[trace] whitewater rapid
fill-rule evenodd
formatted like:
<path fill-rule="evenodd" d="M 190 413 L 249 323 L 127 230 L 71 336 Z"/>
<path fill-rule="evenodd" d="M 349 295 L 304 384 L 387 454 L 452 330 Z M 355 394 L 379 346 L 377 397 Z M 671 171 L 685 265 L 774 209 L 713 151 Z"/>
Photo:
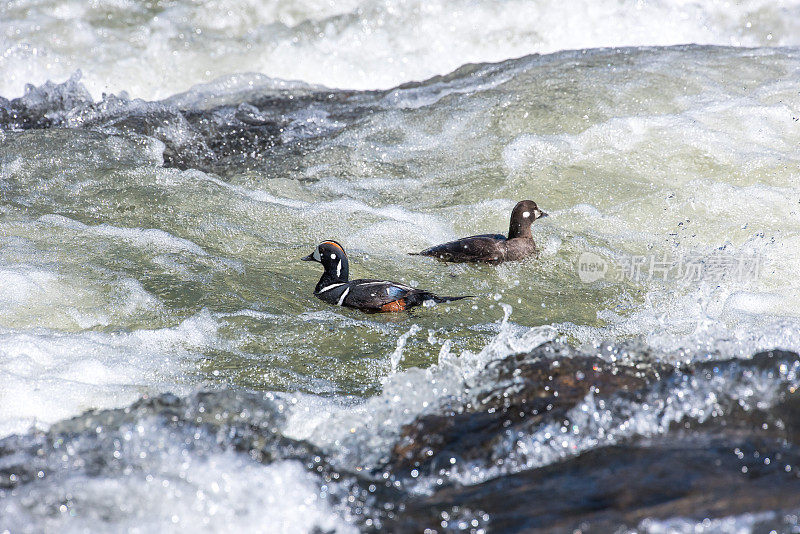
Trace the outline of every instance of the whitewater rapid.
<path fill-rule="evenodd" d="M 0 8 L 0 290 L 0 531 L 162 530 L 359 531 L 397 524 L 396 510 L 451 488 L 480 488 L 614 447 L 684 447 L 676 429 L 710 429 L 727 437 L 714 461 L 745 455 L 731 430 L 777 432 L 799 386 L 797 365 L 788 354 L 752 359 L 760 350 L 800 350 L 800 156 L 800 15 L 797 2 L 456 2 L 100 2 L 16 0 Z M 652 375 L 636 394 L 592 390 L 554 419 L 496 431 L 480 454 L 431 450 L 432 464 L 404 471 L 394 465 L 417 425 L 432 439 L 449 437 L 436 418 L 471 417 L 488 399 L 519 396 L 530 385 L 496 370 L 529 352 L 557 362 L 599 358 L 586 369 L 630 365 Z M 319 302 L 311 293 L 320 273 L 298 260 L 325 238 L 345 245 L 355 277 L 382 278 L 475 298 L 406 314 L 366 316 Z M 495 267 L 439 264 L 406 254 L 464 235 L 504 231 L 511 206 L 530 197 L 551 215 L 533 227 L 539 258 Z M 676 515 L 625 524 L 638 531 L 748 531 L 767 523 L 797 526 L 791 510 L 775 508 L 702 521 Z M 442 528 L 480 532 L 494 519 L 477 508 L 454 512 L 448 505 L 436 519 Z M 769 444 L 751 456 L 760 468 L 789 478 L 799 470 L 792 453 Z"/>
<path fill-rule="evenodd" d="M 6 73 L 0 81 L 0 96 L 20 97 L 25 85 L 65 78 L 78 69 L 83 70 L 88 89 L 96 99 L 103 93 L 121 93 L 150 100 L 164 98 L 200 83 L 235 73 L 259 73 L 272 77 L 338 87 L 361 89 L 385 88 L 446 73 L 468 63 L 498 61 L 534 53 L 549 53 L 565 49 L 684 44 L 711 44 L 727 46 L 798 46 L 800 7 L 796 2 L 759 0 L 698 2 L 666 0 L 608 0 L 565 3 L 554 0 L 497 2 L 486 0 L 389 0 L 258 2 L 251 0 L 197 3 L 186 0 L 164 3 L 144 3 L 127 0 L 88 3 L 77 0 L 15 0 L 0 7 L 0 71 Z"/>

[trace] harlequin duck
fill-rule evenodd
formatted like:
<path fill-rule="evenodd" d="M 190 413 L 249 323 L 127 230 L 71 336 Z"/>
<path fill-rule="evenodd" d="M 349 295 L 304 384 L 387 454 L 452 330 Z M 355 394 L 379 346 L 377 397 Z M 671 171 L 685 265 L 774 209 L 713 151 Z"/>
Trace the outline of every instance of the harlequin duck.
<path fill-rule="evenodd" d="M 406 285 L 384 280 L 362 279 L 348 281 L 349 273 L 349 265 L 347 256 L 341 245 L 334 241 L 325 241 L 317 246 L 313 253 L 303 258 L 302 261 L 316 261 L 321 263 L 325 270 L 314 291 L 316 297 L 330 304 L 354 308 L 367 312 L 398 312 L 420 305 L 425 301 L 430 300 L 439 303 L 458 300 L 468 297 L 441 297 L 427 291 L 415 289 Z"/>
<path fill-rule="evenodd" d="M 531 225 L 534 220 L 548 215 L 539 209 L 534 201 L 528 200 L 523 200 L 514 207 L 511 214 L 508 237 L 498 234 L 487 234 L 468 237 L 432 247 L 414 255 L 430 256 L 445 262 L 480 262 L 494 264 L 499 264 L 506 261 L 514 261 L 523 259 L 535 253 L 536 247 L 531 234 Z"/>

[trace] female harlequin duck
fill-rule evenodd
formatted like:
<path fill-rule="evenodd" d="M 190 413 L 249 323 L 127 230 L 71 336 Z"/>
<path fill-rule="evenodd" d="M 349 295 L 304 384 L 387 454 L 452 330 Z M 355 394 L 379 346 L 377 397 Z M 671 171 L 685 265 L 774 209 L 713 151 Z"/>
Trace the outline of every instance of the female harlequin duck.
<path fill-rule="evenodd" d="M 531 224 L 535 219 L 546 217 L 546 213 L 542 212 L 532 200 L 525 200 L 518 203 L 512 211 L 508 237 L 498 234 L 490 234 L 467 237 L 432 247 L 414 255 L 430 256 L 442 261 L 451 262 L 480 262 L 494 264 L 499 264 L 506 261 L 514 261 L 523 259 L 535 253 L 536 247 L 531 234 Z"/>
<path fill-rule="evenodd" d="M 441 297 L 427 291 L 415 289 L 406 285 L 384 280 L 361 279 L 349 281 L 349 265 L 347 257 L 341 245 L 334 241 L 325 241 L 317 246 L 313 253 L 303 258 L 304 261 L 316 261 L 321 263 L 325 270 L 314 291 L 316 297 L 330 304 L 355 308 L 367 312 L 393 312 L 402 311 L 421 304 L 428 299 L 439 303 L 467 298 L 466 296 L 456 297 Z"/>

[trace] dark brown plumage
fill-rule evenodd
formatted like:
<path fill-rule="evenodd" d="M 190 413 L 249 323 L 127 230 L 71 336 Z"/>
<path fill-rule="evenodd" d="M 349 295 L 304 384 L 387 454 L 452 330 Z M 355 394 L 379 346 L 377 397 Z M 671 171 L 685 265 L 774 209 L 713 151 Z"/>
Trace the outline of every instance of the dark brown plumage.
<path fill-rule="evenodd" d="M 514 207 L 511 214 L 508 237 L 498 234 L 490 234 L 471 236 L 432 247 L 422 251 L 418 255 L 428 256 L 446 262 L 474 262 L 498 264 L 508 261 L 517 261 L 534 254 L 537 250 L 531 234 L 531 225 L 534 220 L 548 215 L 539 209 L 535 202 L 530 200 L 523 200 Z"/>

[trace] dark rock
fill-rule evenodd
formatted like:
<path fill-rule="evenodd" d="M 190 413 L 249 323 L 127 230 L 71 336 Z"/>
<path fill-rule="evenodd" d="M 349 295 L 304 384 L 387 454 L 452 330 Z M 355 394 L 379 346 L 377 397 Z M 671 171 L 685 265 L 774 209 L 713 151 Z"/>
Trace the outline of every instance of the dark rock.
<path fill-rule="evenodd" d="M 632 394 L 674 370 L 663 365 L 610 363 L 597 357 L 582 354 L 567 345 L 548 343 L 527 354 L 519 354 L 491 363 L 482 375 L 480 384 L 492 384 L 492 388 L 475 391 L 476 401 L 460 413 L 423 416 L 405 427 L 392 455 L 391 466 L 394 473 L 406 475 L 413 468 L 432 474 L 449 464 L 450 457 L 468 461 L 480 458 L 489 463 L 493 442 L 507 430 L 523 423 L 528 427 L 547 421 L 563 419 L 567 412 L 584 399 L 590 391 L 599 396 L 607 397 L 623 394 Z"/>
<path fill-rule="evenodd" d="M 183 169 L 194 168 L 224 176 L 252 169 L 267 170 L 283 158 L 273 152 L 287 144 L 289 151 L 297 150 L 295 145 L 305 143 L 336 130 L 341 127 L 310 125 L 304 113 L 313 110 L 326 117 L 330 125 L 351 123 L 376 108 L 382 92 L 356 92 L 313 88 L 249 95 L 247 101 L 234 101 L 207 109 L 184 109 L 168 101 L 150 102 L 129 99 L 127 95 L 103 95 L 102 100 L 95 102 L 80 81 L 80 72 L 61 84 L 48 82 L 39 87 L 27 86 L 25 96 L 10 101 L 0 98 L 0 130 L 20 130 L 54 128 L 83 128 L 117 132 L 126 135 L 153 137 L 165 143 L 163 165 Z"/>
<path fill-rule="evenodd" d="M 477 381 L 469 403 L 455 413 L 423 416 L 405 427 L 386 469 L 412 487 L 416 477 L 439 477 L 441 481 L 429 496 L 410 499 L 399 518 L 387 520 L 387 529 L 398 532 L 451 531 L 473 523 L 452 518 L 488 519 L 489 532 L 605 532 L 634 527 L 645 518 L 711 518 L 773 510 L 795 511 L 800 497 L 800 393 L 795 389 L 800 358 L 793 352 L 773 351 L 757 354 L 753 358 L 710 361 L 678 368 L 627 357 L 609 361 L 560 344 L 546 344 L 527 354 L 518 354 L 490 364 Z M 569 427 L 570 410 L 591 394 L 596 401 L 626 405 L 635 410 L 648 401 L 653 411 L 661 401 L 693 391 L 700 396 L 713 395 L 720 412 L 695 420 L 690 417 L 673 422 L 668 432 L 651 439 L 634 433 L 614 446 L 593 448 L 574 457 L 539 468 L 527 468 L 524 463 L 499 470 L 494 478 L 468 487 L 454 478 L 451 462 L 492 468 L 514 460 L 507 449 L 509 436 L 531 435 L 548 423 Z M 731 393 L 740 388 L 745 392 L 769 384 L 776 392 L 776 403 L 765 405 Z M 716 390 L 711 384 L 725 384 Z"/>
<path fill-rule="evenodd" d="M 335 506 L 343 506 L 364 531 L 384 532 L 462 531 L 513 532 L 609 532 L 635 528 L 646 518 L 702 520 L 766 511 L 797 513 L 800 495 L 800 394 L 797 390 L 800 359 L 796 353 L 773 351 L 745 359 L 711 361 L 677 367 L 651 363 L 651 357 L 588 354 L 554 342 L 489 364 L 461 399 L 448 404 L 450 412 L 424 416 L 404 428 L 388 464 L 372 473 L 350 472 L 312 444 L 283 436 L 283 414 L 269 394 L 235 390 L 205 391 L 181 398 L 171 394 L 145 398 L 124 409 L 93 411 L 56 424 L 47 431 L 0 439 L 0 499 L 29 485 L 55 487 L 66 477 L 116 477 L 153 468 L 145 457 L 185 453 L 200 456 L 221 451 L 237 451 L 260 463 L 295 460 L 316 476 L 321 489 Z M 588 397 L 588 407 L 603 405 L 604 425 L 576 430 L 581 440 L 597 440 L 530 463 L 514 447 L 543 428 L 568 428 Z M 640 430 L 617 433 L 611 441 L 599 441 L 599 434 L 640 417 L 644 411 L 653 415 Z M 754 530 L 786 530 L 782 514 L 759 522 Z M 469 486 L 458 466 L 478 465 L 482 479 Z M 49 494 L 41 510 L 56 510 L 61 503 L 59 492 Z"/>
<path fill-rule="evenodd" d="M 171 394 L 143 398 L 127 408 L 89 411 L 79 416 L 55 424 L 46 432 L 36 431 L 0 439 L 0 501 L 21 486 L 33 484 L 56 485 L 65 478 L 122 477 L 131 472 L 152 470 L 147 458 L 161 454 L 171 446 L 179 445 L 188 455 L 196 456 L 229 450 L 245 454 L 254 461 L 266 464 L 283 460 L 295 460 L 319 478 L 320 484 L 325 484 L 328 497 L 335 503 L 345 502 L 363 515 L 364 524 L 380 525 L 382 519 L 396 518 L 395 503 L 403 502 L 403 493 L 387 480 L 374 480 L 333 467 L 324 452 L 307 442 L 284 437 L 279 430 L 282 416 L 275 403 L 262 393 L 225 389 L 198 393 L 182 398 Z M 44 492 L 55 499 L 36 505 L 43 510 L 56 510 L 61 503 L 58 491 L 53 494 Z M 380 503 L 380 511 L 374 510 L 375 502 Z"/>
<path fill-rule="evenodd" d="M 794 510 L 800 502 L 800 449 L 777 442 L 757 440 L 732 442 L 724 437 L 685 437 L 669 435 L 638 445 L 622 445 L 596 449 L 569 460 L 537 469 L 498 478 L 473 486 L 452 486 L 407 503 L 402 518 L 388 522 L 387 529 L 397 532 L 419 532 L 427 528 L 444 531 L 441 523 L 443 515 L 449 516 L 454 507 L 478 510 L 489 516 L 490 532 L 608 532 L 634 527 L 645 518 L 664 518 L 685 517 L 697 520 L 771 510 Z M 780 460 L 764 464 L 767 457 Z"/>

